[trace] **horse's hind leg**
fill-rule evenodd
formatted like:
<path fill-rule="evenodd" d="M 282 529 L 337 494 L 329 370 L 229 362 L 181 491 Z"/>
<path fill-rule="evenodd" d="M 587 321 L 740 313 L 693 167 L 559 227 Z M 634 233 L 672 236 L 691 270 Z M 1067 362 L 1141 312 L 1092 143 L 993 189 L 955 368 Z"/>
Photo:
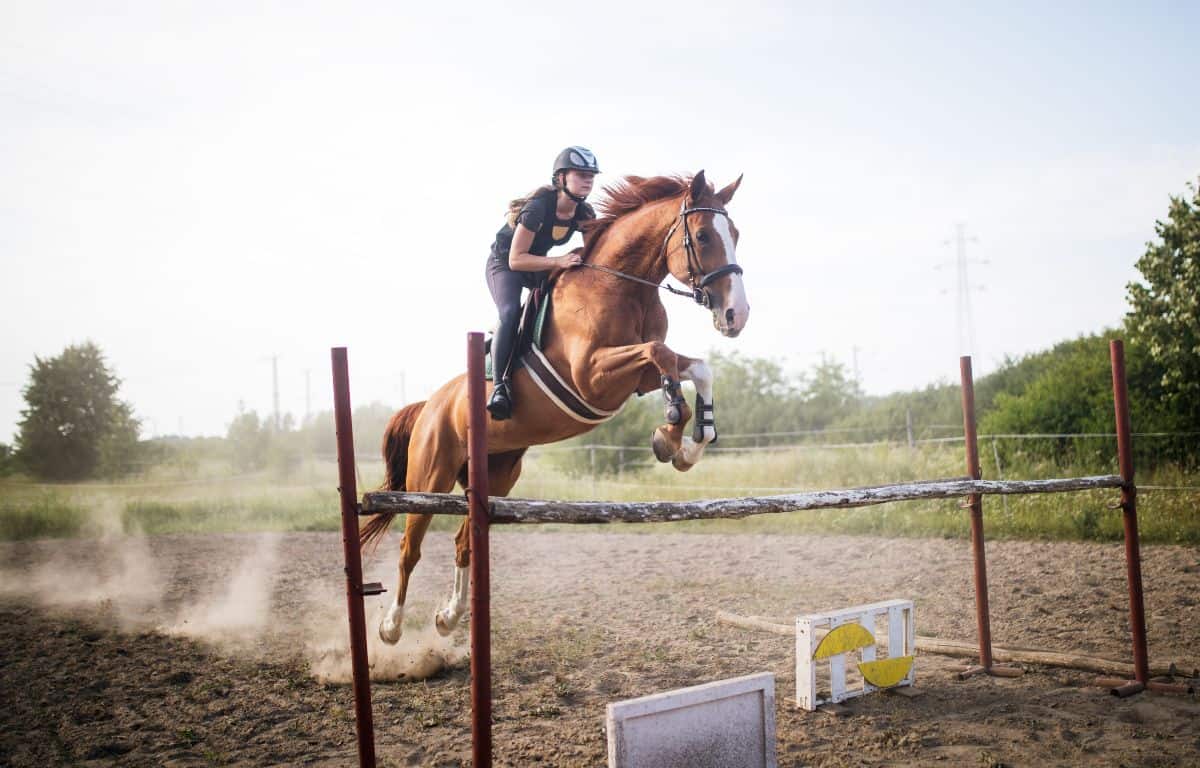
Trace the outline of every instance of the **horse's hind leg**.
<path fill-rule="evenodd" d="M 412 572 L 421 556 L 421 545 L 425 534 L 432 520 L 432 515 L 409 514 L 406 518 L 406 522 L 399 565 L 399 581 L 394 600 L 388 609 L 379 626 L 379 636 L 385 643 L 394 644 L 399 640 L 403 630 L 402 626 L 407 589 Z"/>
<path fill-rule="evenodd" d="M 465 460 L 465 450 L 447 419 L 433 424 L 431 431 L 419 435 L 415 433 L 410 446 L 406 489 L 412 492 L 444 493 L 453 490 L 459 469 Z M 390 644 L 396 643 L 401 635 L 407 589 L 412 572 L 421 556 L 421 545 L 432 518 L 428 515 L 408 515 L 399 566 L 399 582 L 394 600 L 381 621 L 378 631 L 381 639 Z M 437 417 L 432 398 L 416 427 L 422 429 L 424 419 Z"/>
<path fill-rule="evenodd" d="M 464 518 L 455 537 L 456 553 L 456 567 L 453 593 L 445 606 L 435 613 L 435 625 L 439 633 L 444 636 L 450 634 L 460 621 L 469 604 L 469 575 L 470 553 L 469 518 Z M 504 496 L 509 493 L 519 477 L 521 470 L 521 460 L 525 450 L 489 455 L 488 460 L 489 496 Z"/>

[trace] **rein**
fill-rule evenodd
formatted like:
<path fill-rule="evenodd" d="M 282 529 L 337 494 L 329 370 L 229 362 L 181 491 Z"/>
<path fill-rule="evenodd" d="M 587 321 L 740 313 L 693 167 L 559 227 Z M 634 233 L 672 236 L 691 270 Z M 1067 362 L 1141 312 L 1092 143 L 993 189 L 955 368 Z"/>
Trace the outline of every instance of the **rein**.
<path fill-rule="evenodd" d="M 699 258 L 696 254 L 687 220 L 688 213 L 707 212 L 728 216 L 726 210 L 709 207 L 699 207 L 687 208 L 686 199 L 681 205 L 679 216 L 668 231 L 660 251 L 660 258 L 666 257 L 668 242 L 681 223 L 683 230 L 682 242 L 688 258 L 688 271 L 691 290 L 677 289 L 668 284 L 656 283 L 600 265 L 583 263 L 582 266 L 601 271 L 625 279 L 659 289 L 664 289 L 675 295 L 690 297 L 698 304 L 711 309 L 711 296 L 705 289 L 715 281 L 729 274 L 743 275 L 743 268 L 735 263 L 730 263 L 708 273 L 703 272 Z"/>
<path fill-rule="evenodd" d="M 662 290 L 664 289 L 674 294 L 694 298 L 693 292 L 685 290 L 677 289 L 667 284 L 660 284 L 632 275 L 600 265 L 581 263 L 580 266 L 604 272 L 628 280 Z"/>

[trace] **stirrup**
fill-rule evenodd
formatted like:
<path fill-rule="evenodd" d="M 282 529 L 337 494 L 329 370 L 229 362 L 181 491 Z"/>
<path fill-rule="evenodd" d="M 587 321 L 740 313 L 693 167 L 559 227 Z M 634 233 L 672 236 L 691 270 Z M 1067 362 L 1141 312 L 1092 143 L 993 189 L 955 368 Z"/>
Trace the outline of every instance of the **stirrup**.
<path fill-rule="evenodd" d="M 513 403 L 508 379 L 496 383 L 486 408 L 494 420 L 501 421 L 511 418 Z"/>

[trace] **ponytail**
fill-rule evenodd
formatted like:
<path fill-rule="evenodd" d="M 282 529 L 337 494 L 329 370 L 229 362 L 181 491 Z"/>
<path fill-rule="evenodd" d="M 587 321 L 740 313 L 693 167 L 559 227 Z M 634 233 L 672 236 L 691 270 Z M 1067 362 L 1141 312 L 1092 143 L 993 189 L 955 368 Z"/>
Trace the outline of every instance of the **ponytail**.
<path fill-rule="evenodd" d="M 524 206 L 531 200 L 539 195 L 543 194 L 550 191 L 556 191 L 556 186 L 544 185 L 531 191 L 524 196 L 514 199 L 509 202 L 506 214 L 506 221 L 510 227 L 515 229 L 517 217 Z"/>

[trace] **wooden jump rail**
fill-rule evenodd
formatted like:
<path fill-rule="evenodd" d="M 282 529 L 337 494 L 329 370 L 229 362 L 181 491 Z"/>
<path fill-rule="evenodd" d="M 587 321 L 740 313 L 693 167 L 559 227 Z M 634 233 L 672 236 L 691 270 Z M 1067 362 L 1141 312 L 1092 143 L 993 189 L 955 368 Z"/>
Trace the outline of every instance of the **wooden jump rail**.
<path fill-rule="evenodd" d="M 968 478 L 927 481 L 842 490 L 826 490 L 767 496 L 688 501 L 600 502 L 595 501 L 573 502 L 494 497 L 489 498 L 489 522 L 508 524 L 548 524 L 657 523 L 687 520 L 736 519 L 755 515 L 837 508 L 853 508 L 904 501 L 963 497 L 972 494 L 1012 495 L 1080 491 L 1123 487 L 1119 475 L 1089 477 L 1032 481 L 1013 480 L 1007 481 L 972 480 Z M 462 495 L 379 491 L 364 494 L 360 514 L 387 512 L 454 515 L 468 515 L 470 505 Z"/>
<path fill-rule="evenodd" d="M 469 516 L 471 544 L 471 675 L 473 766 L 491 766 L 490 604 L 488 530 L 491 523 L 637 523 L 726 518 L 831 508 L 850 508 L 910 500 L 967 497 L 962 507 L 970 511 L 976 603 L 979 665 L 965 669 L 961 676 L 984 673 L 1006 678 L 1020 674 L 1020 669 L 994 664 L 990 631 L 982 514 L 982 496 L 1121 489 L 1133 652 L 1132 680 L 1104 678 L 1100 682 L 1121 698 L 1148 689 L 1186 693 L 1187 687 L 1151 680 L 1146 640 L 1130 424 L 1122 341 L 1113 339 L 1110 348 L 1120 475 L 1029 481 L 982 481 L 978 456 L 971 359 L 960 358 L 967 477 L 834 491 L 816 491 L 772 496 L 675 502 L 569 502 L 488 497 L 486 454 L 482 333 L 468 333 L 468 484 L 467 495 L 387 492 L 366 493 L 359 502 L 355 479 L 346 348 L 332 349 L 339 472 L 356 719 L 361 767 L 376 765 L 365 638 L 364 596 L 382 592 L 380 585 L 363 585 L 358 544 L 358 516 L 386 511 Z"/>

